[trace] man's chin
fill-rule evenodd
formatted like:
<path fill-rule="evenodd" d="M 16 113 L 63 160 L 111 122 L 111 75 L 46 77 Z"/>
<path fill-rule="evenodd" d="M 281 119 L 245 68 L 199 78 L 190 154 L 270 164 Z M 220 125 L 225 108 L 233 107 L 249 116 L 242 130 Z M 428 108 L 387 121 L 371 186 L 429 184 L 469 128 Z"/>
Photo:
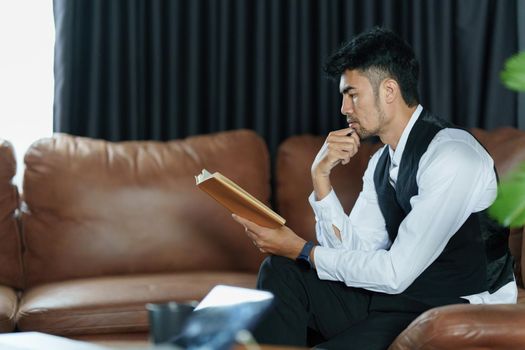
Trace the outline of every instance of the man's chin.
<path fill-rule="evenodd" d="M 367 130 L 364 130 L 360 128 L 356 128 L 355 131 L 359 137 L 360 139 L 364 139 L 368 138 L 372 136 Z"/>
<path fill-rule="evenodd" d="M 354 128 L 354 130 L 357 134 L 361 140 L 370 138 L 378 136 L 378 130 L 371 131 L 366 129 L 364 129 L 358 125 L 358 126 Z"/>

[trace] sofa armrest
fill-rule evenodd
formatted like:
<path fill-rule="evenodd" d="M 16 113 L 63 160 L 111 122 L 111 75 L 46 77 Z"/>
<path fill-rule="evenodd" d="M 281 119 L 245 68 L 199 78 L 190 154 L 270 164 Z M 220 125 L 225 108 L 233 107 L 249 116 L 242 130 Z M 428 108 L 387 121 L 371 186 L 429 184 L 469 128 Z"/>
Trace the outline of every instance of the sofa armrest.
<path fill-rule="evenodd" d="M 13 331 L 15 327 L 15 317 L 17 309 L 18 303 L 18 298 L 16 293 L 14 289 L 10 287 L 6 286 L 0 285 L 0 333 L 9 332 Z"/>
<path fill-rule="evenodd" d="M 388 350 L 409 350 L 466 349 L 503 349 L 501 350 L 523 349 L 525 342 L 525 304 L 503 304 L 501 305 L 452 305 L 431 309 L 421 315 L 415 320 L 401 333 Z"/>

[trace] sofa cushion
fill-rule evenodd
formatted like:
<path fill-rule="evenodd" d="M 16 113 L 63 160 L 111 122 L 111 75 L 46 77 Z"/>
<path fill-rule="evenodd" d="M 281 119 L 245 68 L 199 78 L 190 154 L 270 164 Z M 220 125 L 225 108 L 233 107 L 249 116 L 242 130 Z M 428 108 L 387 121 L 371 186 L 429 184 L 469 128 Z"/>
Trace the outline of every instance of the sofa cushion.
<path fill-rule="evenodd" d="M 315 219 L 307 198 L 313 190 L 310 170 L 312 162 L 323 144 L 325 138 L 320 136 L 302 135 L 289 138 L 281 144 L 278 150 L 276 169 L 276 181 L 277 205 L 279 212 L 287 221 L 287 225 L 304 238 L 310 240 L 315 239 Z M 353 157 L 348 165 L 335 167 L 331 177 L 332 184 L 345 211 L 349 213 L 362 188 L 362 177 L 367 166 L 370 158 L 383 144 L 363 142 L 358 153 Z"/>
<path fill-rule="evenodd" d="M 252 131 L 240 130 L 188 138 L 184 140 L 167 142 L 126 142 L 114 143 L 86 138 L 61 135 L 36 142 L 28 151 L 25 158 L 24 198 L 25 202 L 21 220 L 23 225 L 26 248 L 24 255 L 27 281 L 28 286 L 67 279 L 126 274 L 205 270 L 256 271 L 264 256 L 256 250 L 239 225 L 231 219 L 229 212 L 196 187 L 194 177 L 204 168 L 222 173 L 238 183 L 263 202 L 268 203 L 270 194 L 269 179 L 269 156 L 264 141 Z"/>
<path fill-rule="evenodd" d="M 21 241 L 19 233 L 19 229 L 15 218 L 19 203 L 18 192 L 16 186 L 12 183 L 12 179 L 15 175 L 16 171 L 16 161 L 14 155 L 14 151 L 10 143 L 0 139 L 0 284 L 19 288 L 23 287 L 23 278 L 21 256 Z"/>
<path fill-rule="evenodd" d="M 251 288 L 255 287 L 256 275 L 250 273 L 202 272 L 188 273 L 158 274 L 94 278 L 52 283 L 30 288 L 23 296 L 20 302 L 17 324 L 21 331 L 37 331 L 60 335 L 139 332 L 148 331 L 148 321 L 145 303 L 156 302 L 200 300 L 216 284 L 225 284 Z"/>
<path fill-rule="evenodd" d="M 10 332 L 14 330 L 15 326 L 15 317 L 17 309 L 17 297 L 16 293 L 12 288 L 4 286 L 0 286 L 0 332 Z"/>

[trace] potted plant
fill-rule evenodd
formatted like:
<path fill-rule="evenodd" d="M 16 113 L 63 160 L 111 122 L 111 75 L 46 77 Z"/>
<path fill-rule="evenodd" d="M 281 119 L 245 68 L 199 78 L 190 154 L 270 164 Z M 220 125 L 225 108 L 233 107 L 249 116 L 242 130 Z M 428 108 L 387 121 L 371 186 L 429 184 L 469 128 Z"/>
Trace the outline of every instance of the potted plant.
<path fill-rule="evenodd" d="M 522 227 L 525 223 L 525 163 L 522 163 L 500 183 L 499 187 L 498 196 L 488 212 L 503 225 L 511 227 Z M 525 51 L 511 57 L 506 61 L 504 69 L 501 73 L 500 77 L 505 86 L 512 90 L 520 92 L 525 92 Z"/>

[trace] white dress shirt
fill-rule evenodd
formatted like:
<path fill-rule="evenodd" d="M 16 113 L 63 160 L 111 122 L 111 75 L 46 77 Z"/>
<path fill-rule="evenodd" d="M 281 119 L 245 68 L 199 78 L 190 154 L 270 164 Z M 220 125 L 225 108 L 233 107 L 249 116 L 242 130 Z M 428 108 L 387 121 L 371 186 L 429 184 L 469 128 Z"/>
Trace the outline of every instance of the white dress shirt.
<path fill-rule="evenodd" d="M 441 254 L 449 240 L 471 214 L 488 208 L 497 196 L 497 182 L 491 157 L 485 150 L 468 132 L 457 129 L 445 128 L 438 132 L 421 158 L 416 178 L 419 191 L 410 201 L 412 209 L 400 225 L 395 242 L 390 241 L 379 205 L 373 177 L 376 166 L 384 147 L 373 155 L 363 176 L 363 188 L 350 214 L 346 215 L 334 191 L 318 202 L 313 192 L 308 199 L 316 215 L 316 235 L 321 246 L 315 247 L 314 260 L 319 278 L 324 280 L 341 281 L 347 285 L 390 294 L 402 293 Z M 517 285 L 513 280 L 492 294 L 486 292 L 462 297 L 474 304 L 517 303 Z M 422 107 L 418 106 L 404 130 L 395 151 L 389 147 L 390 161 L 390 181 L 394 186 L 397 180 L 399 165 L 410 131 L 422 111 Z M 333 226 L 339 228 L 341 239 L 336 237 Z"/>

